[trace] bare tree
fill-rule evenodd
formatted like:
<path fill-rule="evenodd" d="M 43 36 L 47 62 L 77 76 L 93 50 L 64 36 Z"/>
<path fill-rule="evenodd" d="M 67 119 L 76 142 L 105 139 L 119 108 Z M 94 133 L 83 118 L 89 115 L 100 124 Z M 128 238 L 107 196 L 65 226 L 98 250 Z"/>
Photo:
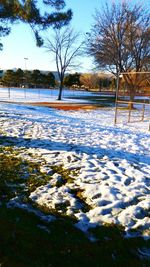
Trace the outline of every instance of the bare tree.
<path fill-rule="evenodd" d="M 150 18 L 149 9 L 138 4 L 130 4 L 126 1 L 122 1 L 122 2 L 118 4 L 114 2 L 109 6 L 106 1 L 105 5 L 101 11 L 96 10 L 95 19 L 95 24 L 88 35 L 87 41 L 88 47 L 88 51 L 94 58 L 96 64 L 99 68 L 104 69 L 109 71 L 117 76 L 118 73 L 134 71 L 137 72 L 148 70 L 150 65 Z M 126 82 L 130 84 L 130 99 L 133 100 L 135 93 L 136 82 L 134 80 L 134 85 L 132 84 L 131 79 L 132 76 L 125 75 Z"/>
<path fill-rule="evenodd" d="M 73 31 L 73 29 L 69 27 L 61 29 L 56 29 L 54 30 L 54 34 L 51 39 L 47 39 L 47 41 L 45 47 L 46 48 L 48 52 L 53 53 L 55 57 L 55 61 L 59 78 L 60 86 L 59 84 L 59 89 L 58 100 L 61 100 L 63 87 L 63 83 L 66 71 L 73 69 L 74 69 L 80 65 L 80 64 L 77 60 L 78 57 L 82 55 L 83 51 L 83 42 L 78 43 L 80 36 L 80 34 Z"/>
<path fill-rule="evenodd" d="M 80 80 L 81 83 L 85 88 L 90 89 L 95 89 L 99 88 L 99 81 L 100 81 L 99 77 L 97 73 L 83 73 L 82 75 L 81 73 Z"/>

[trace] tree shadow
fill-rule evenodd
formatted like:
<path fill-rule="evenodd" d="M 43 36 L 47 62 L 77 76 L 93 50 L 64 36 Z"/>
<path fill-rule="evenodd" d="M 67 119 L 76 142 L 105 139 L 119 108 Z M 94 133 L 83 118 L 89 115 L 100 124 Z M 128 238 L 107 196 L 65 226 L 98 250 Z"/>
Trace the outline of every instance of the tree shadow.
<path fill-rule="evenodd" d="M 79 229 L 75 228 L 71 219 L 69 218 L 64 218 L 60 217 L 48 224 L 35 215 L 18 208 L 9 209 L 5 206 L 0 206 L 0 219 L 1 223 L 0 232 L 0 243 L 1 241 L 0 258 L 3 266 L 26 267 L 24 266 L 33 267 L 46 267 L 51 266 L 55 267 L 59 266 L 74 267 L 99 267 L 103 266 L 108 267 L 112 266 L 113 267 L 134 267 L 132 266 L 141 267 L 148 267 L 149 263 L 147 259 L 139 257 L 138 248 L 148 247 L 148 242 L 141 238 L 137 238 L 125 239 L 123 236 L 123 232 L 115 226 L 103 226 L 93 229 L 93 232 L 97 238 L 97 241 L 91 242 Z"/>
<path fill-rule="evenodd" d="M 59 151 L 66 151 L 71 152 L 69 151 L 80 153 L 85 153 L 91 155 L 96 155 L 100 158 L 104 157 L 105 155 L 112 159 L 122 159 L 120 160 L 126 159 L 126 160 L 136 164 L 140 163 L 149 164 L 150 160 L 150 155 L 146 155 L 129 152 L 122 150 L 123 149 L 117 150 L 110 149 L 101 148 L 101 147 L 97 145 L 92 146 L 88 146 L 80 144 L 75 144 L 68 141 L 70 140 L 66 140 L 66 142 L 58 142 L 48 139 L 42 139 L 40 138 L 34 139 L 19 137 L 4 136 L 0 136 L 0 144 L 6 146 L 14 146 L 19 148 L 22 147 L 29 149 L 30 148 L 37 148 L 46 149 L 52 151 L 52 150 Z"/>

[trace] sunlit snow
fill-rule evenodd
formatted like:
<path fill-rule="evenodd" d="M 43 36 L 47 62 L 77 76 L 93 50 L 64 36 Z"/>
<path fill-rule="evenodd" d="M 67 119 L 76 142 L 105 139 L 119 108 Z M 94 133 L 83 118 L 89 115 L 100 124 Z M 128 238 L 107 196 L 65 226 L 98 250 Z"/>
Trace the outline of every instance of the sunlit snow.
<path fill-rule="evenodd" d="M 106 223 L 122 225 L 125 229 L 126 233 L 130 234 L 133 229 L 135 233 L 147 237 L 150 235 L 150 154 L 150 133 L 148 130 L 149 121 L 145 121 L 128 124 L 124 114 L 120 115 L 118 124 L 114 127 L 114 108 L 107 108 L 85 111 L 81 110 L 75 111 L 66 111 L 49 108 L 27 106 L 23 105 L 0 103 L 0 127 L 1 135 L 7 137 L 6 142 L 13 144 L 17 147 L 23 147 L 29 152 L 31 152 L 36 156 L 46 160 L 46 165 L 41 167 L 44 172 L 51 172 L 50 166 L 55 165 L 63 165 L 65 169 L 76 170 L 78 174 L 74 175 L 71 183 L 67 183 L 59 187 L 55 186 L 60 178 L 57 174 L 52 175 L 52 178 L 47 185 L 39 187 L 31 193 L 30 198 L 37 203 L 54 209 L 60 205 L 65 205 L 66 211 L 66 215 L 70 216 L 74 215 L 78 220 L 76 226 L 85 231 L 91 227 Z M 81 190 L 85 202 L 89 206 L 89 210 L 83 211 L 81 203 L 72 192 L 73 189 Z"/>

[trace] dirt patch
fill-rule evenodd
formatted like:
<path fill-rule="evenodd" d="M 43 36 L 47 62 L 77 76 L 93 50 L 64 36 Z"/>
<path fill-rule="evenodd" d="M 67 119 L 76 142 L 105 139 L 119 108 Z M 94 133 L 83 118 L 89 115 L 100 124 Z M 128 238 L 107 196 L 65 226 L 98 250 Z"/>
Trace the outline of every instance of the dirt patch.
<path fill-rule="evenodd" d="M 56 103 L 40 102 L 36 102 L 32 103 L 28 103 L 28 104 L 38 106 L 43 106 L 57 109 L 69 111 L 73 110 L 77 110 L 81 109 L 86 110 L 92 110 L 97 108 L 101 106 L 97 105 L 91 104 L 86 104 L 80 103 L 82 104 L 70 103 Z"/>

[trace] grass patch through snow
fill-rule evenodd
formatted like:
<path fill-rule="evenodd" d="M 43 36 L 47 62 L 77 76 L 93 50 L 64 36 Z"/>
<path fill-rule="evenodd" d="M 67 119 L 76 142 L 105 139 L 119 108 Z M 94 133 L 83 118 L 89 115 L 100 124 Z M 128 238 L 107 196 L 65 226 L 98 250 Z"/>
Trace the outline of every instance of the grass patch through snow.
<path fill-rule="evenodd" d="M 39 186 L 47 183 L 52 176 L 40 173 L 39 163 L 34 162 L 30 162 L 21 158 L 19 153 L 8 147 L 1 147 L 0 152 L 0 266 L 5 267 L 44 267 L 53 266 L 92 267 L 90 266 L 99 267 L 111 267 L 115 266 L 126 267 L 148 267 L 149 263 L 147 259 L 137 257 L 138 248 L 149 247 L 149 241 L 141 238 L 133 238 L 127 239 L 123 238 L 123 230 L 113 225 L 97 227 L 89 232 L 97 238 L 97 241 L 92 242 L 78 229 L 74 225 L 74 220 L 66 216 L 57 215 L 56 220 L 49 223 L 44 222 L 36 215 L 24 210 L 16 208 L 8 208 L 7 204 L 10 199 L 16 195 L 25 197 L 28 202 L 28 195 Z M 52 168 L 54 173 L 56 172 L 62 176 L 62 183 L 70 183 L 73 178 L 69 172 L 62 167 L 57 166 Z M 71 191 L 82 201 L 82 192 L 75 191 Z"/>

